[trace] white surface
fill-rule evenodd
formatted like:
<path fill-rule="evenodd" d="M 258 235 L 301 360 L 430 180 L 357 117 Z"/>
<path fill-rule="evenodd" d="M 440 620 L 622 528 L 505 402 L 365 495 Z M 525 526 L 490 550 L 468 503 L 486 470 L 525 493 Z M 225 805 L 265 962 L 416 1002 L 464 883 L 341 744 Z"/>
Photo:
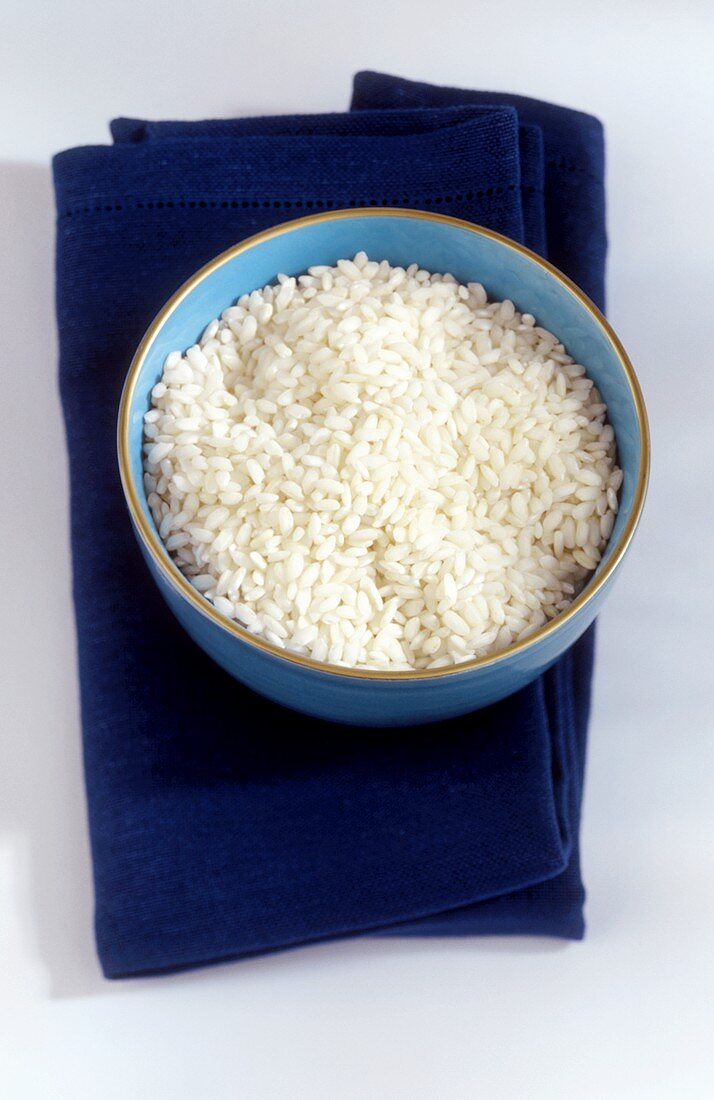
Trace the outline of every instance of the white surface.
<path fill-rule="evenodd" d="M 144 0 L 141 5 L 73 0 L 51 4 L 1 3 L 0 67 L 7 91 L 0 108 L 2 215 L 3 430 L 2 461 L 2 760 L 0 776 L 0 1081 L 10 1100 L 241 1098 L 565 1098 L 702 1097 L 711 1095 L 714 952 L 711 625 L 713 336 L 712 8 L 705 0 L 623 0 L 486 3 L 412 0 L 233 3 Z M 653 486 L 639 538 L 602 620 L 583 838 L 589 932 L 581 946 L 529 940 L 347 942 L 170 978 L 110 984 L 101 980 L 93 952 L 69 577 L 66 470 L 55 374 L 52 291 L 52 214 L 48 156 L 66 145 L 104 141 L 111 116 L 184 117 L 346 107 L 352 72 L 367 66 L 434 81 L 513 90 L 592 110 L 607 123 L 611 316 L 639 370 L 651 413 L 654 442 Z"/>

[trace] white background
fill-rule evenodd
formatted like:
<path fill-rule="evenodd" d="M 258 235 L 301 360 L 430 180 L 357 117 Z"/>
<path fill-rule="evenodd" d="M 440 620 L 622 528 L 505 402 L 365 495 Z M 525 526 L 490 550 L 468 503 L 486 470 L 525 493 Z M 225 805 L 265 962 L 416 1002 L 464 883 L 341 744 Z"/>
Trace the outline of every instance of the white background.
<path fill-rule="evenodd" d="M 2 689 L 0 789 L 0 1085 L 4 1096 L 106 1100 L 332 1098 L 680 1098 L 714 1096 L 712 1046 L 714 957 L 714 823 L 711 668 L 714 291 L 713 6 L 705 0 L 539 0 L 443 0 L 192 2 L 187 0 L 0 2 L 0 71 L 5 89 L 0 108 L 2 395 L 0 490 L 2 497 Z M 67 477 L 57 390 L 52 293 L 53 216 L 48 157 L 61 147 L 107 140 L 107 120 L 118 113 L 158 118 L 342 109 L 348 104 L 351 74 L 364 66 L 437 82 L 522 92 L 592 111 L 605 120 L 608 143 L 610 315 L 640 373 L 653 422 L 653 484 L 640 534 L 602 620 L 583 838 L 589 932 L 583 945 L 533 940 L 398 940 L 345 942 L 168 978 L 110 984 L 102 980 L 94 957 L 69 574 Z"/>

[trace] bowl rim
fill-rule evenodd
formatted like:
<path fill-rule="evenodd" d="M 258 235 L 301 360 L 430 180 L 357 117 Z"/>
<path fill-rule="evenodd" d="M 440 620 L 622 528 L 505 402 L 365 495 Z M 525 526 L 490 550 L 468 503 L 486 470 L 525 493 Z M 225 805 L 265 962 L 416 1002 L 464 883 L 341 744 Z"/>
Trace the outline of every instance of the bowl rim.
<path fill-rule="evenodd" d="M 247 238 L 220 253 L 190 276 L 160 309 L 147 329 L 131 361 L 121 394 L 117 425 L 117 443 L 119 470 L 124 495 L 134 527 L 151 558 L 168 584 L 196 610 L 229 634 L 277 658 L 323 674 L 356 679 L 397 682 L 432 679 L 463 674 L 504 662 L 538 644 L 568 623 L 601 592 L 624 557 L 641 517 L 649 479 L 650 457 L 650 434 L 643 394 L 632 364 L 621 342 L 602 312 L 580 288 L 554 265 L 523 245 L 487 227 L 445 214 L 408 208 L 376 207 L 338 209 L 283 222 Z M 639 469 L 631 510 L 624 528 L 608 560 L 568 607 L 525 638 L 494 654 L 435 669 L 387 670 L 338 666 L 277 647 L 221 614 L 203 595 L 196 590 L 166 552 L 142 510 L 136 485 L 131 475 L 129 436 L 131 403 L 141 370 L 152 343 L 165 322 L 183 300 L 209 275 L 230 260 L 264 242 L 318 223 L 362 217 L 390 217 L 414 219 L 450 225 L 487 238 L 524 256 L 547 272 L 583 305 L 603 331 L 613 347 L 629 386 L 640 432 Z"/>

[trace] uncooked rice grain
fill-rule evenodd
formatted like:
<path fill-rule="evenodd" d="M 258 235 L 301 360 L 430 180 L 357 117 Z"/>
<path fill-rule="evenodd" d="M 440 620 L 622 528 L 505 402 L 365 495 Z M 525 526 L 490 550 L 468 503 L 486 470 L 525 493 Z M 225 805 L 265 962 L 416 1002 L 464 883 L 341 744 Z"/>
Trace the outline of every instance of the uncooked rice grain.
<path fill-rule="evenodd" d="M 360 254 L 244 295 L 207 328 L 199 344 L 168 356 L 144 424 L 144 484 L 159 536 L 192 585 L 223 614 L 274 645 L 330 664 L 390 671 L 441 668 L 500 651 L 539 628 L 569 605 L 596 567 L 613 528 L 622 480 L 605 406 L 594 385 L 554 336 L 508 301 L 489 301 L 481 284 L 459 285 L 452 276 L 390 266 Z"/>

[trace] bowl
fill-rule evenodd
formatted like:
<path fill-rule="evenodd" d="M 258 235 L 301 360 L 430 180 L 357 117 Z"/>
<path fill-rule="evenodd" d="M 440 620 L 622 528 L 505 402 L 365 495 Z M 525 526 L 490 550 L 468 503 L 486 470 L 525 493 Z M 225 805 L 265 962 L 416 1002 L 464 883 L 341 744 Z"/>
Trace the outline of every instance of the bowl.
<path fill-rule="evenodd" d="M 151 575 L 177 619 L 200 647 L 237 680 L 278 703 L 326 720 L 374 726 L 394 726 L 435 721 L 459 715 L 501 699 L 535 679 L 584 633 L 604 603 L 631 541 L 643 507 L 649 464 L 649 437 L 644 403 L 636 375 L 614 331 L 592 302 L 563 274 L 528 249 L 488 229 L 444 215 L 401 209 L 371 208 L 335 211 L 282 224 L 241 242 L 204 266 L 175 293 L 149 327 L 130 366 L 121 401 L 118 426 L 118 447 L 121 478 L 132 522 Z M 278 273 L 298 275 L 314 264 L 330 265 L 361 250 L 402 267 L 414 262 L 433 272 L 451 272 L 460 282 L 480 281 L 493 299 L 511 298 L 520 311 L 532 313 L 540 324 L 555 333 L 575 359 L 582 363 L 606 400 L 624 475 L 616 524 L 595 574 L 568 608 L 531 635 L 495 655 L 433 670 L 393 672 L 331 666 L 276 647 L 220 614 L 183 576 L 160 541 L 144 492 L 142 473 L 142 421 L 168 352 L 196 344 L 207 324 L 242 294 L 274 281 Z"/>

